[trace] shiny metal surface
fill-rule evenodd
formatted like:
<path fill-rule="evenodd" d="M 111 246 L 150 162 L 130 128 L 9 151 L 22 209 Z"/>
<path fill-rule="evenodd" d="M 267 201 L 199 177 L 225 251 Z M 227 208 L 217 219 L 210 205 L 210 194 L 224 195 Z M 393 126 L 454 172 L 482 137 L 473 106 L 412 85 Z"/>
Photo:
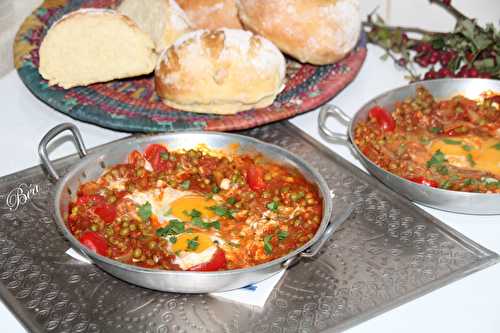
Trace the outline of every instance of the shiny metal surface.
<path fill-rule="evenodd" d="M 54 190 L 54 213 L 55 219 L 64 235 L 78 251 L 82 253 L 103 269 L 121 279 L 140 286 L 162 291 L 190 293 L 204 293 L 236 289 L 266 279 L 284 267 L 289 267 L 302 257 L 312 258 L 340 224 L 348 218 L 350 210 L 337 214 L 334 220 L 330 222 L 332 214 L 332 200 L 330 190 L 321 175 L 300 158 L 281 148 L 249 137 L 233 134 L 210 132 L 184 132 L 151 136 L 133 137 L 110 144 L 98 152 L 85 156 L 62 178 L 57 183 Z M 165 143 L 171 150 L 195 148 L 198 144 L 204 144 L 213 149 L 228 149 L 233 144 L 239 144 L 238 153 L 250 153 L 259 152 L 278 163 L 291 166 L 297 169 L 311 182 L 317 185 L 323 204 L 323 216 L 320 226 L 312 239 L 304 245 L 281 258 L 249 268 L 215 272 L 201 272 L 171 271 L 143 268 L 122 263 L 100 255 L 84 246 L 71 234 L 66 225 L 68 203 L 75 198 L 79 184 L 99 177 L 106 168 L 126 161 L 129 153 L 134 150 L 144 151 L 150 143 Z M 46 145 L 59 133 L 69 129 L 76 137 L 75 142 L 79 142 L 79 133 L 76 127 L 70 124 L 61 124 L 49 131 L 40 144 L 40 156 L 45 167 L 49 170 L 53 168 L 46 154 Z M 58 177 L 54 169 L 51 176 Z M 79 144 L 81 156 L 83 144 Z"/>
<path fill-rule="evenodd" d="M 395 102 L 415 95 L 416 87 L 421 85 L 427 88 L 436 99 L 446 99 L 458 94 L 474 99 L 479 97 L 482 92 L 490 90 L 500 92 L 500 80 L 475 79 L 441 79 L 415 83 L 392 90 L 376 97 L 363 106 L 354 116 L 349 123 L 347 131 L 348 141 L 344 133 L 336 133 L 330 130 L 326 124 L 327 117 L 341 117 L 341 123 L 345 125 L 346 113 L 339 113 L 338 109 L 327 106 L 321 110 L 318 120 L 318 124 L 324 138 L 335 143 L 348 144 L 368 171 L 392 189 L 411 200 L 424 205 L 443 210 L 459 213 L 485 215 L 500 214 L 500 194 L 475 193 L 444 190 L 414 183 L 382 169 L 368 159 L 358 148 L 354 142 L 354 129 L 358 122 L 365 120 L 371 107 L 378 105 L 384 107 L 389 111 L 394 110 Z"/>
<path fill-rule="evenodd" d="M 263 308 L 252 307 L 208 295 L 168 293 L 141 288 L 113 277 L 94 265 L 84 263 L 64 253 L 71 245 L 60 232 L 52 213 L 54 184 L 39 165 L 0 179 L 0 297 L 30 332 L 129 333 L 205 333 L 209 332 L 240 333 L 294 333 L 339 332 L 497 262 L 498 255 L 473 242 L 425 212 L 287 122 L 257 128 L 243 133 L 280 146 L 300 156 L 321 173 L 335 195 L 333 214 L 354 205 L 353 215 L 330 238 L 314 260 L 304 259 L 286 271 L 282 279 L 275 287 Z M 16 210 L 10 210 L 4 198 L 21 184 L 38 185 L 39 192 Z M 52 162 L 58 173 L 65 174 L 79 159 L 77 155 Z M 94 152 L 105 150 L 105 146 L 96 148 Z"/>

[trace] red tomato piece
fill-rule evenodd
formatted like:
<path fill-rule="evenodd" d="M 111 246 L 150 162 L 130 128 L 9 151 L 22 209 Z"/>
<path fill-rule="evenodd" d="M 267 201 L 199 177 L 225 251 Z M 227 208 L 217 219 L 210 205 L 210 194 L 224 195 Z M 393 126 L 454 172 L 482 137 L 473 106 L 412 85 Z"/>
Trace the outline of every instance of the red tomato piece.
<path fill-rule="evenodd" d="M 112 223 L 115 219 L 117 214 L 116 209 L 114 206 L 105 203 L 95 207 L 94 212 L 106 223 Z"/>
<path fill-rule="evenodd" d="M 247 182 L 251 189 L 255 191 L 259 191 L 263 190 L 266 186 L 266 185 L 263 178 L 264 172 L 261 168 L 252 164 L 248 169 L 246 178 Z"/>
<path fill-rule="evenodd" d="M 396 126 L 395 120 L 394 119 L 390 113 L 384 109 L 378 106 L 374 106 L 369 112 L 369 116 L 375 119 L 380 127 L 385 131 L 386 131 L 390 132 L 394 130 Z"/>
<path fill-rule="evenodd" d="M 104 256 L 107 254 L 108 246 L 106 239 L 103 236 L 96 232 L 90 231 L 86 231 L 88 232 L 83 233 L 79 240 L 84 245 L 88 248 L 99 254 Z"/>
<path fill-rule="evenodd" d="M 439 185 L 436 181 L 432 180 L 430 180 L 422 176 L 418 176 L 420 177 L 417 177 L 409 179 L 409 180 L 414 182 L 420 184 L 436 188 L 440 186 Z"/>
<path fill-rule="evenodd" d="M 219 248 L 217 250 L 212 257 L 210 261 L 194 266 L 189 269 L 189 271 L 216 271 L 218 270 L 227 268 L 227 263 L 224 251 Z"/>
<path fill-rule="evenodd" d="M 105 204 L 105 199 L 103 196 L 99 195 L 84 195 L 77 198 L 76 205 L 98 205 Z"/>
<path fill-rule="evenodd" d="M 163 146 L 159 144 L 150 144 L 144 152 L 144 157 L 151 165 L 155 171 L 162 171 L 170 168 L 171 163 L 168 159 L 164 159 L 164 154 L 168 153 L 167 149 Z"/>

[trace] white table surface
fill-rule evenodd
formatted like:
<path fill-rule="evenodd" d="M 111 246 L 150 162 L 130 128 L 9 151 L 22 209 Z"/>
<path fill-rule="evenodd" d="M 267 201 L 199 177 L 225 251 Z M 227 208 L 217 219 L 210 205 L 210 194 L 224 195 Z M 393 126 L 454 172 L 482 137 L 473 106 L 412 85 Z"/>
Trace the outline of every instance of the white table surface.
<path fill-rule="evenodd" d="M 473 332 L 496 333 L 500 332 L 500 265 L 495 265 L 437 290 L 365 322 L 349 330 L 350 333 L 399 332 L 411 333 L 432 332 L 445 332 L 466 333 Z M 78 125 L 89 148 L 126 136 L 127 134 L 105 129 L 73 120 L 64 115 L 53 110 L 35 98 L 25 87 L 14 70 L 0 79 L 0 153 L 2 157 L 0 165 L 0 177 L 40 163 L 37 154 L 37 145 L 42 136 L 52 127 L 62 122 L 71 121 Z M 333 99 L 331 103 L 338 105 L 351 115 L 362 105 L 374 96 L 386 90 L 405 84 L 402 72 L 398 71 L 391 62 L 382 62 L 379 58 L 382 53 L 380 49 L 370 46 L 367 59 L 359 75 L 346 89 Z M 449 213 L 427 208 L 423 209 L 473 240 L 495 252 L 500 252 L 500 216 L 471 216 Z M 317 110 L 291 119 L 293 123 L 356 165 L 361 166 L 346 147 L 326 143 L 319 136 L 316 123 Z M 0 301 L 0 331 L 8 333 L 24 332 L 24 328 Z M 55 158 L 73 153 L 75 148 L 69 143 L 64 143 L 53 151 L 51 156 Z M 490 7 L 483 9 L 484 16 L 491 17 L 492 12 L 500 13 L 500 1 L 490 1 Z M 339 125 L 331 124 L 333 128 L 341 129 Z"/>

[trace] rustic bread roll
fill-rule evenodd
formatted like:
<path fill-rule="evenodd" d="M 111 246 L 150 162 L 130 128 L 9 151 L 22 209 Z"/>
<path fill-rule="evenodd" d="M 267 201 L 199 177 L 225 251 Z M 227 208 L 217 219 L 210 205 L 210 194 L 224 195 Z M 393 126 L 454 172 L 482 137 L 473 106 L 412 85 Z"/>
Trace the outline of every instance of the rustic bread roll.
<path fill-rule="evenodd" d="M 235 0 L 177 0 L 179 5 L 186 13 L 195 29 L 205 29 L 214 30 L 220 28 L 224 28 L 243 29 L 238 18 L 237 10 Z"/>
<path fill-rule="evenodd" d="M 157 58 L 152 39 L 127 17 L 111 10 L 97 9 L 81 9 L 65 15 L 50 28 L 41 44 L 39 52 L 39 71 L 43 78 L 49 81 L 49 85 L 58 85 L 66 89 L 71 87 L 88 85 L 93 83 L 109 81 L 115 79 L 131 77 L 150 73 L 154 70 Z"/>
<path fill-rule="evenodd" d="M 156 91 L 166 104 L 177 109 L 203 113 L 232 114 L 248 109 L 265 107 L 272 104 L 277 94 L 284 88 L 285 68 L 285 59 L 276 46 L 269 41 L 248 31 L 233 29 L 221 29 L 216 31 L 200 30 L 186 34 L 160 56 L 155 72 Z"/>
<path fill-rule="evenodd" d="M 250 30 L 267 38 L 277 45 L 281 50 L 300 61 L 320 65 L 334 63 L 342 58 L 355 46 L 360 33 L 361 23 L 359 0 L 236 0 L 240 18 L 244 26 Z"/>
<path fill-rule="evenodd" d="M 125 0 L 118 6 L 117 10 L 135 21 L 138 26 L 151 36 L 156 46 L 156 50 L 159 52 L 173 44 L 173 42 L 183 34 L 192 30 L 189 20 L 187 16 L 174 0 Z"/>

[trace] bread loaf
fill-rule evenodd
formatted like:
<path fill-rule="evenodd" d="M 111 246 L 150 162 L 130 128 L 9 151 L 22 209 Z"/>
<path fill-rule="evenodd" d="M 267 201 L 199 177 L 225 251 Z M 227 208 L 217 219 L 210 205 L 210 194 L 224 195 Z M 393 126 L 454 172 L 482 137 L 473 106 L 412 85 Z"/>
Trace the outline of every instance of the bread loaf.
<path fill-rule="evenodd" d="M 232 114 L 245 110 L 264 107 L 272 104 L 277 94 L 284 88 L 285 68 L 285 59 L 276 46 L 264 38 L 243 30 L 231 29 L 222 29 L 214 31 L 200 30 L 184 35 L 171 47 L 160 56 L 155 72 L 156 91 L 166 104 L 181 110 L 205 113 Z"/>
<path fill-rule="evenodd" d="M 236 0 L 240 19 L 245 27 L 267 38 L 277 45 L 281 50 L 300 61 L 320 65 L 333 63 L 341 59 L 356 45 L 361 29 L 361 21 L 359 0 Z"/>
<path fill-rule="evenodd" d="M 238 18 L 235 0 L 178 0 L 178 4 L 186 13 L 195 29 L 205 29 L 214 30 L 220 28 L 224 28 L 243 29 Z"/>
<path fill-rule="evenodd" d="M 123 0 L 116 10 L 129 17 L 142 29 L 149 34 L 155 43 L 156 49 L 159 52 L 173 44 L 173 42 L 183 34 L 192 30 L 190 24 L 189 20 L 184 12 L 174 0 Z"/>
<path fill-rule="evenodd" d="M 39 51 L 39 71 L 43 78 L 49 81 L 49 85 L 58 85 L 64 88 L 89 85 L 93 83 L 109 81 L 115 79 L 131 77 L 150 73 L 154 70 L 157 57 L 152 39 L 127 17 L 111 10 L 97 9 L 82 9 L 70 13 L 64 16 L 49 29 L 41 44 Z"/>

